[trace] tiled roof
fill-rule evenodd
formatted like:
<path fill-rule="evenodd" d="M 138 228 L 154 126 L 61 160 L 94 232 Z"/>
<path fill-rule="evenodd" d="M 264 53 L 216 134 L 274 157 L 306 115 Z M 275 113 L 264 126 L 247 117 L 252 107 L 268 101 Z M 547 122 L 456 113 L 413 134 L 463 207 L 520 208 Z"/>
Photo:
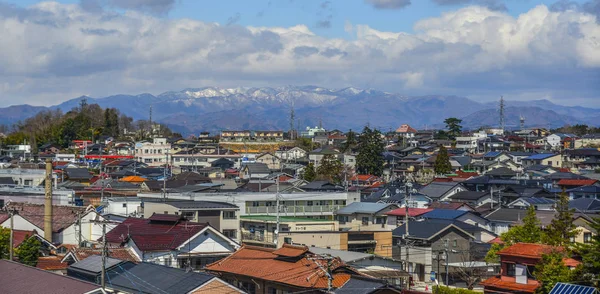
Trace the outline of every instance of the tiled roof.
<path fill-rule="evenodd" d="M 41 270 L 38 268 L 28 266 L 15 262 L 4 260 L 0 260 L 0 272 L 4 273 L 0 278 L 1 292 L 5 294 L 14 293 L 58 293 L 65 294 L 86 293 L 100 288 L 99 286 L 91 283 Z M 44 257 L 39 258 L 44 260 Z"/>
<path fill-rule="evenodd" d="M 388 203 L 380 203 L 358 202 L 354 202 L 344 207 L 339 209 L 336 214 L 344 215 L 348 215 L 356 213 L 362 213 L 373 214 L 393 205 Z M 393 206 L 396 207 L 398 206 Z"/>
<path fill-rule="evenodd" d="M 207 271 L 238 275 L 284 284 L 302 288 L 319 289 L 327 288 L 328 280 L 326 275 L 317 263 L 327 267 L 326 261 L 316 260 L 310 260 L 305 256 L 298 258 L 287 258 L 275 254 L 275 249 L 250 246 L 245 245 L 229 257 L 211 264 L 206 267 Z M 338 288 L 345 284 L 350 278 L 350 274 L 344 271 L 346 269 L 346 265 L 338 259 L 334 259 L 331 266 L 333 274 L 333 287 Z"/>
<path fill-rule="evenodd" d="M 452 220 L 462 216 L 467 213 L 469 211 L 457 210 L 439 209 L 435 209 L 422 215 L 422 217 L 426 218 L 437 219 L 441 219 Z"/>
<path fill-rule="evenodd" d="M 550 158 L 557 155 L 558 154 L 549 153 L 546 153 L 542 154 L 537 154 L 529 156 L 530 157 L 523 158 L 523 160 L 543 160 L 549 158 Z"/>
<path fill-rule="evenodd" d="M 78 217 L 78 213 L 84 214 L 86 207 L 66 206 L 53 205 L 52 228 L 52 232 L 60 232 L 64 229 L 67 228 L 76 222 Z M 20 203 L 16 202 L 12 202 L 8 204 L 10 208 L 16 209 L 19 215 L 41 229 L 44 229 L 44 213 L 45 215 L 44 205 L 40 204 Z"/>
<path fill-rule="evenodd" d="M 61 262 L 61 258 L 57 256 L 45 256 L 43 257 L 39 257 L 38 260 L 36 267 L 43 270 L 66 270 L 69 266 L 67 262 Z"/>
<path fill-rule="evenodd" d="M 563 261 L 564 265 L 568 267 L 576 267 L 581 264 L 581 262 L 576 260 L 572 258 L 564 258 Z"/>
<path fill-rule="evenodd" d="M 111 243 L 122 243 L 127 240 L 127 235 L 133 240 L 138 248 L 142 251 L 159 251 L 172 250 L 176 248 L 192 237 L 206 227 L 206 224 L 188 222 L 184 221 L 173 222 L 167 221 L 153 221 L 149 219 L 132 218 L 128 218 L 106 234 L 107 241 Z"/>
<path fill-rule="evenodd" d="M 432 210 L 433 209 L 427 208 L 409 208 L 408 210 L 408 214 L 410 217 L 414 217 L 419 216 L 428 212 Z M 406 214 L 406 209 L 404 208 L 398 208 L 387 212 L 386 215 L 401 216 L 405 216 Z"/>
<path fill-rule="evenodd" d="M 456 210 L 460 208 L 461 207 L 466 206 L 472 209 L 472 207 L 467 204 L 468 203 L 457 201 L 439 201 L 437 202 L 433 202 L 429 207 L 429 208 L 436 209 L 447 209 Z"/>
<path fill-rule="evenodd" d="M 127 182 L 136 183 L 140 183 L 145 181 L 148 179 L 138 176 L 127 176 L 122 178 L 121 177 L 120 181 Z"/>
<path fill-rule="evenodd" d="M 283 247 L 276 250 L 272 253 L 280 256 L 291 257 L 297 257 L 302 255 L 308 251 L 308 248 L 304 246 L 299 246 L 287 245 L 287 244 L 283 246 Z"/>
<path fill-rule="evenodd" d="M 126 248 L 112 248 L 108 249 L 108 257 L 137 263 L 142 262 L 133 253 L 131 248 L 130 247 Z M 72 248 L 72 253 L 76 255 L 77 259 L 80 261 L 85 259 L 93 255 L 102 255 L 102 249 L 86 248 Z"/>
<path fill-rule="evenodd" d="M 552 252 L 555 250 L 561 251 L 560 248 L 544 244 L 526 243 L 516 243 L 497 252 L 498 255 L 514 256 L 541 259 L 543 254 L 547 254 Z"/>
<path fill-rule="evenodd" d="M 497 237 L 493 239 L 487 242 L 487 243 L 492 244 L 504 244 L 504 243 L 501 239 L 500 237 Z"/>
<path fill-rule="evenodd" d="M 469 200 L 476 201 L 485 196 L 489 196 L 489 192 L 466 191 L 465 191 L 461 191 L 449 197 L 455 200 Z"/>
<path fill-rule="evenodd" d="M 597 181 L 598 180 L 588 179 L 562 179 L 556 183 L 560 186 L 589 186 L 594 185 Z"/>
<path fill-rule="evenodd" d="M 480 284 L 486 287 L 491 287 L 500 289 L 504 289 L 512 291 L 520 291 L 524 292 L 533 293 L 537 289 L 539 285 L 538 283 L 526 284 L 522 284 L 511 281 L 502 280 L 499 276 L 495 276 L 487 279 L 481 282 Z"/>
<path fill-rule="evenodd" d="M 33 236 L 34 233 L 35 235 L 35 231 L 29 231 L 17 230 L 13 230 L 13 248 L 15 248 L 19 246 L 20 244 L 26 240 L 26 238 Z"/>
<path fill-rule="evenodd" d="M 395 132 L 398 133 L 417 133 L 417 130 L 413 128 L 407 124 L 404 124 L 397 128 Z"/>

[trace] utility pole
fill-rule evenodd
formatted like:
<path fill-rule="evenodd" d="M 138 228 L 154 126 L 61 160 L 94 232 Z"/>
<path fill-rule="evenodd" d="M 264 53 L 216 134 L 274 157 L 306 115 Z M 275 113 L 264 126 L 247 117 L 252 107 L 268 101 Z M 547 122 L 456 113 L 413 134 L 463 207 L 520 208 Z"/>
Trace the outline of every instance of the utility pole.
<path fill-rule="evenodd" d="M 104 202 L 104 188 L 106 183 L 103 175 L 103 171 L 104 167 L 103 165 L 103 161 L 101 159 L 100 166 L 100 174 L 101 192 L 101 202 Z"/>
<path fill-rule="evenodd" d="M 166 158 L 165 165 L 163 171 L 163 201 L 166 201 L 166 176 L 167 176 L 166 172 L 168 161 L 168 153 L 166 154 Z"/>
<path fill-rule="evenodd" d="M 409 202 L 408 200 L 410 192 L 410 187 L 411 189 L 412 185 L 407 178 L 405 185 L 405 236 L 404 236 L 406 248 L 406 270 L 409 275 L 408 289 L 410 289 L 410 278 L 411 274 L 410 271 L 410 264 L 409 241 L 408 239 L 409 235 Z"/>
<path fill-rule="evenodd" d="M 78 234 L 78 246 L 81 247 L 82 241 L 82 228 L 81 224 L 82 224 L 81 220 L 82 216 L 80 212 L 78 212 L 77 215 L 78 220 L 77 221 L 79 231 Z"/>
<path fill-rule="evenodd" d="M 274 242 L 277 248 L 278 244 L 278 240 L 280 227 L 280 203 L 279 184 L 279 175 L 276 180 L 277 191 L 276 192 L 276 225 Z"/>
<path fill-rule="evenodd" d="M 14 255 L 13 239 L 14 227 L 14 222 L 13 218 L 15 211 L 14 207 L 10 212 L 10 233 L 9 252 L 9 260 L 12 261 L 13 261 Z"/>
<path fill-rule="evenodd" d="M 319 255 L 313 258 L 308 258 L 308 260 L 312 260 L 320 269 L 324 271 L 328 279 L 328 293 L 331 293 L 333 288 L 333 276 L 331 272 L 332 270 L 332 263 L 333 257 L 329 255 Z M 317 261 L 320 260 L 327 260 L 327 267 L 326 269 Z"/>
<path fill-rule="evenodd" d="M 107 246 L 106 231 L 106 222 L 103 222 L 102 225 L 103 246 L 102 251 L 102 261 L 101 282 L 101 286 L 103 290 L 105 289 L 106 269 Z"/>
<path fill-rule="evenodd" d="M 445 285 L 448 286 L 449 279 L 448 268 L 448 245 L 449 239 L 446 239 L 445 242 L 445 281 L 446 279 Z"/>

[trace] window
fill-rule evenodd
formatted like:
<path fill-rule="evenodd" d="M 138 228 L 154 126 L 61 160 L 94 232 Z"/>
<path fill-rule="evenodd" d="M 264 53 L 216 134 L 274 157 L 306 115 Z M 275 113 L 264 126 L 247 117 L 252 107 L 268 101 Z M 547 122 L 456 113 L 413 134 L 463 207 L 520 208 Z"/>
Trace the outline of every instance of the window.
<path fill-rule="evenodd" d="M 193 211 L 186 211 L 182 213 L 182 216 L 186 219 L 191 220 L 195 218 L 195 212 Z"/>
<path fill-rule="evenodd" d="M 383 217 L 378 217 L 375 219 L 377 225 L 378 224 L 384 224 L 385 222 L 385 218 Z"/>
<path fill-rule="evenodd" d="M 267 207 L 273 206 L 273 203 L 271 201 L 267 201 L 266 204 Z"/>
<path fill-rule="evenodd" d="M 328 202 L 330 201 L 324 200 L 320 200 L 319 203 L 319 205 L 324 206 L 328 205 Z"/>
<path fill-rule="evenodd" d="M 457 240 L 453 240 L 453 247 L 457 247 Z"/>
<path fill-rule="evenodd" d="M 313 201 L 307 201 L 306 205 L 307 203 L 307 206 L 313 206 Z"/>
<path fill-rule="evenodd" d="M 586 243 L 591 243 L 592 239 L 592 234 L 589 232 L 587 232 L 583 234 L 583 242 Z"/>
<path fill-rule="evenodd" d="M 237 230 L 223 230 L 223 235 L 224 235 L 229 238 L 233 238 L 233 239 L 237 238 Z"/>
<path fill-rule="evenodd" d="M 348 217 L 346 216 L 338 215 L 338 220 L 340 224 L 344 224 L 348 221 Z"/>
<path fill-rule="evenodd" d="M 253 201 L 252 204 L 253 207 L 258 207 L 259 206 L 259 202 L 257 201 Z"/>
<path fill-rule="evenodd" d="M 570 242 L 573 243 L 575 242 L 575 237 L 573 236 L 571 237 L 570 238 Z"/>
<path fill-rule="evenodd" d="M 362 225 L 368 225 L 369 223 L 369 217 L 362 217 Z"/>
<path fill-rule="evenodd" d="M 284 237 L 284 243 L 287 244 L 292 244 L 292 238 L 290 237 Z"/>
<path fill-rule="evenodd" d="M 126 202 L 125 204 L 124 202 L 122 205 L 123 208 L 126 208 L 127 206 Z"/>
<path fill-rule="evenodd" d="M 516 276 L 515 275 L 516 268 L 516 264 L 512 263 L 507 263 L 506 266 L 506 271 L 507 269 L 506 275 L 512 277 Z"/>
<path fill-rule="evenodd" d="M 223 219 L 236 219 L 235 211 L 224 211 L 223 214 Z"/>

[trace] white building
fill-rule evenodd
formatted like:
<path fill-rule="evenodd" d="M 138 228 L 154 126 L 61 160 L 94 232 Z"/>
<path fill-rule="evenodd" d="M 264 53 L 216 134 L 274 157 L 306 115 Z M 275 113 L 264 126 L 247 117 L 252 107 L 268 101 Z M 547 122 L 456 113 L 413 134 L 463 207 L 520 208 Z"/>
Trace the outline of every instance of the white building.
<path fill-rule="evenodd" d="M 301 131 L 301 137 L 308 138 L 312 138 L 314 137 L 316 133 L 322 132 L 326 132 L 326 130 L 324 128 L 316 126 L 317 127 L 312 128 L 308 127 L 307 126 L 305 130 Z"/>
<path fill-rule="evenodd" d="M 160 166 L 170 162 L 171 144 L 167 142 L 167 138 L 154 138 L 152 142 L 143 141 L 141 142 L 137 142 L 135 146 L 135 159 L 140 162 L 142 162 L 150 166 Z"/>
<path fill-rule="evenodd" d="M 32 156 L 31 150 L 31 146 L 26 144 L 21 144 L 19 145 L 7 145 L 5 149 L 2 149 L 2 154 L 8 156 L 12 158 L 17 158 L 22 160 L 26 160 L 31 158 Z"/>
<path fill-rule="evenodd" d="M 301 148 L 297 147 L 293 147 L 291 148 L 280 148 L 282 149 L 276 151 L 275 154 L 279 158 L 284 161 L 293 161 L 298 159 L 305 158 L 307 155 L 307 151 L 306 151 Z"/>
<path fill-rule="evenodd" d="M 74 163 L 76 160 L 75 154 L 55 154 L 54 159 L 52 160 L 57 161 L 66 162 L 70 162 Z"/>

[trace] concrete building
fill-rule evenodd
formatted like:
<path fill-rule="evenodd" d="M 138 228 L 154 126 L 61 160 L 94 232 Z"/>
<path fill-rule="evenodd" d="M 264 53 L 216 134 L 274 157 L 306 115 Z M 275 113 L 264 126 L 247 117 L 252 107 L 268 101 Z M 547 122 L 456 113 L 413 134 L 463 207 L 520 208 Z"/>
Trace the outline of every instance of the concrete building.
<path fill-rule="evenodd" d="M 138 161 L 154 167 L 163 165 L 171 162 L 171 157 L 169 153 L 171 153 L 171 144 L 167 142 L 167 138 L 154 138 L 152 142 L 143 141 L 135 143 L 135 159 Z"/>
<path fill-rule="evenodd" d="M 281 243 L 276 244 L 275 240 L 276 234 L 277 221 L 276 216 L 270 215 L 247 215 L 240 218 L 241 241 L 246 244 L 251 244 L 261 246 L 276 247 L 274 246 L 282 247 Z M 279 222 L 280 233 L 284 233 L 289 237 L 284 238 L 283 243 L 292 244 L 293 236 L 298 232 L 302 233 L 309 232 L 333 232 L 338 231 L 339 226 L 337 221 L 313 218 L 297 217 L 280 217 Z"/>

